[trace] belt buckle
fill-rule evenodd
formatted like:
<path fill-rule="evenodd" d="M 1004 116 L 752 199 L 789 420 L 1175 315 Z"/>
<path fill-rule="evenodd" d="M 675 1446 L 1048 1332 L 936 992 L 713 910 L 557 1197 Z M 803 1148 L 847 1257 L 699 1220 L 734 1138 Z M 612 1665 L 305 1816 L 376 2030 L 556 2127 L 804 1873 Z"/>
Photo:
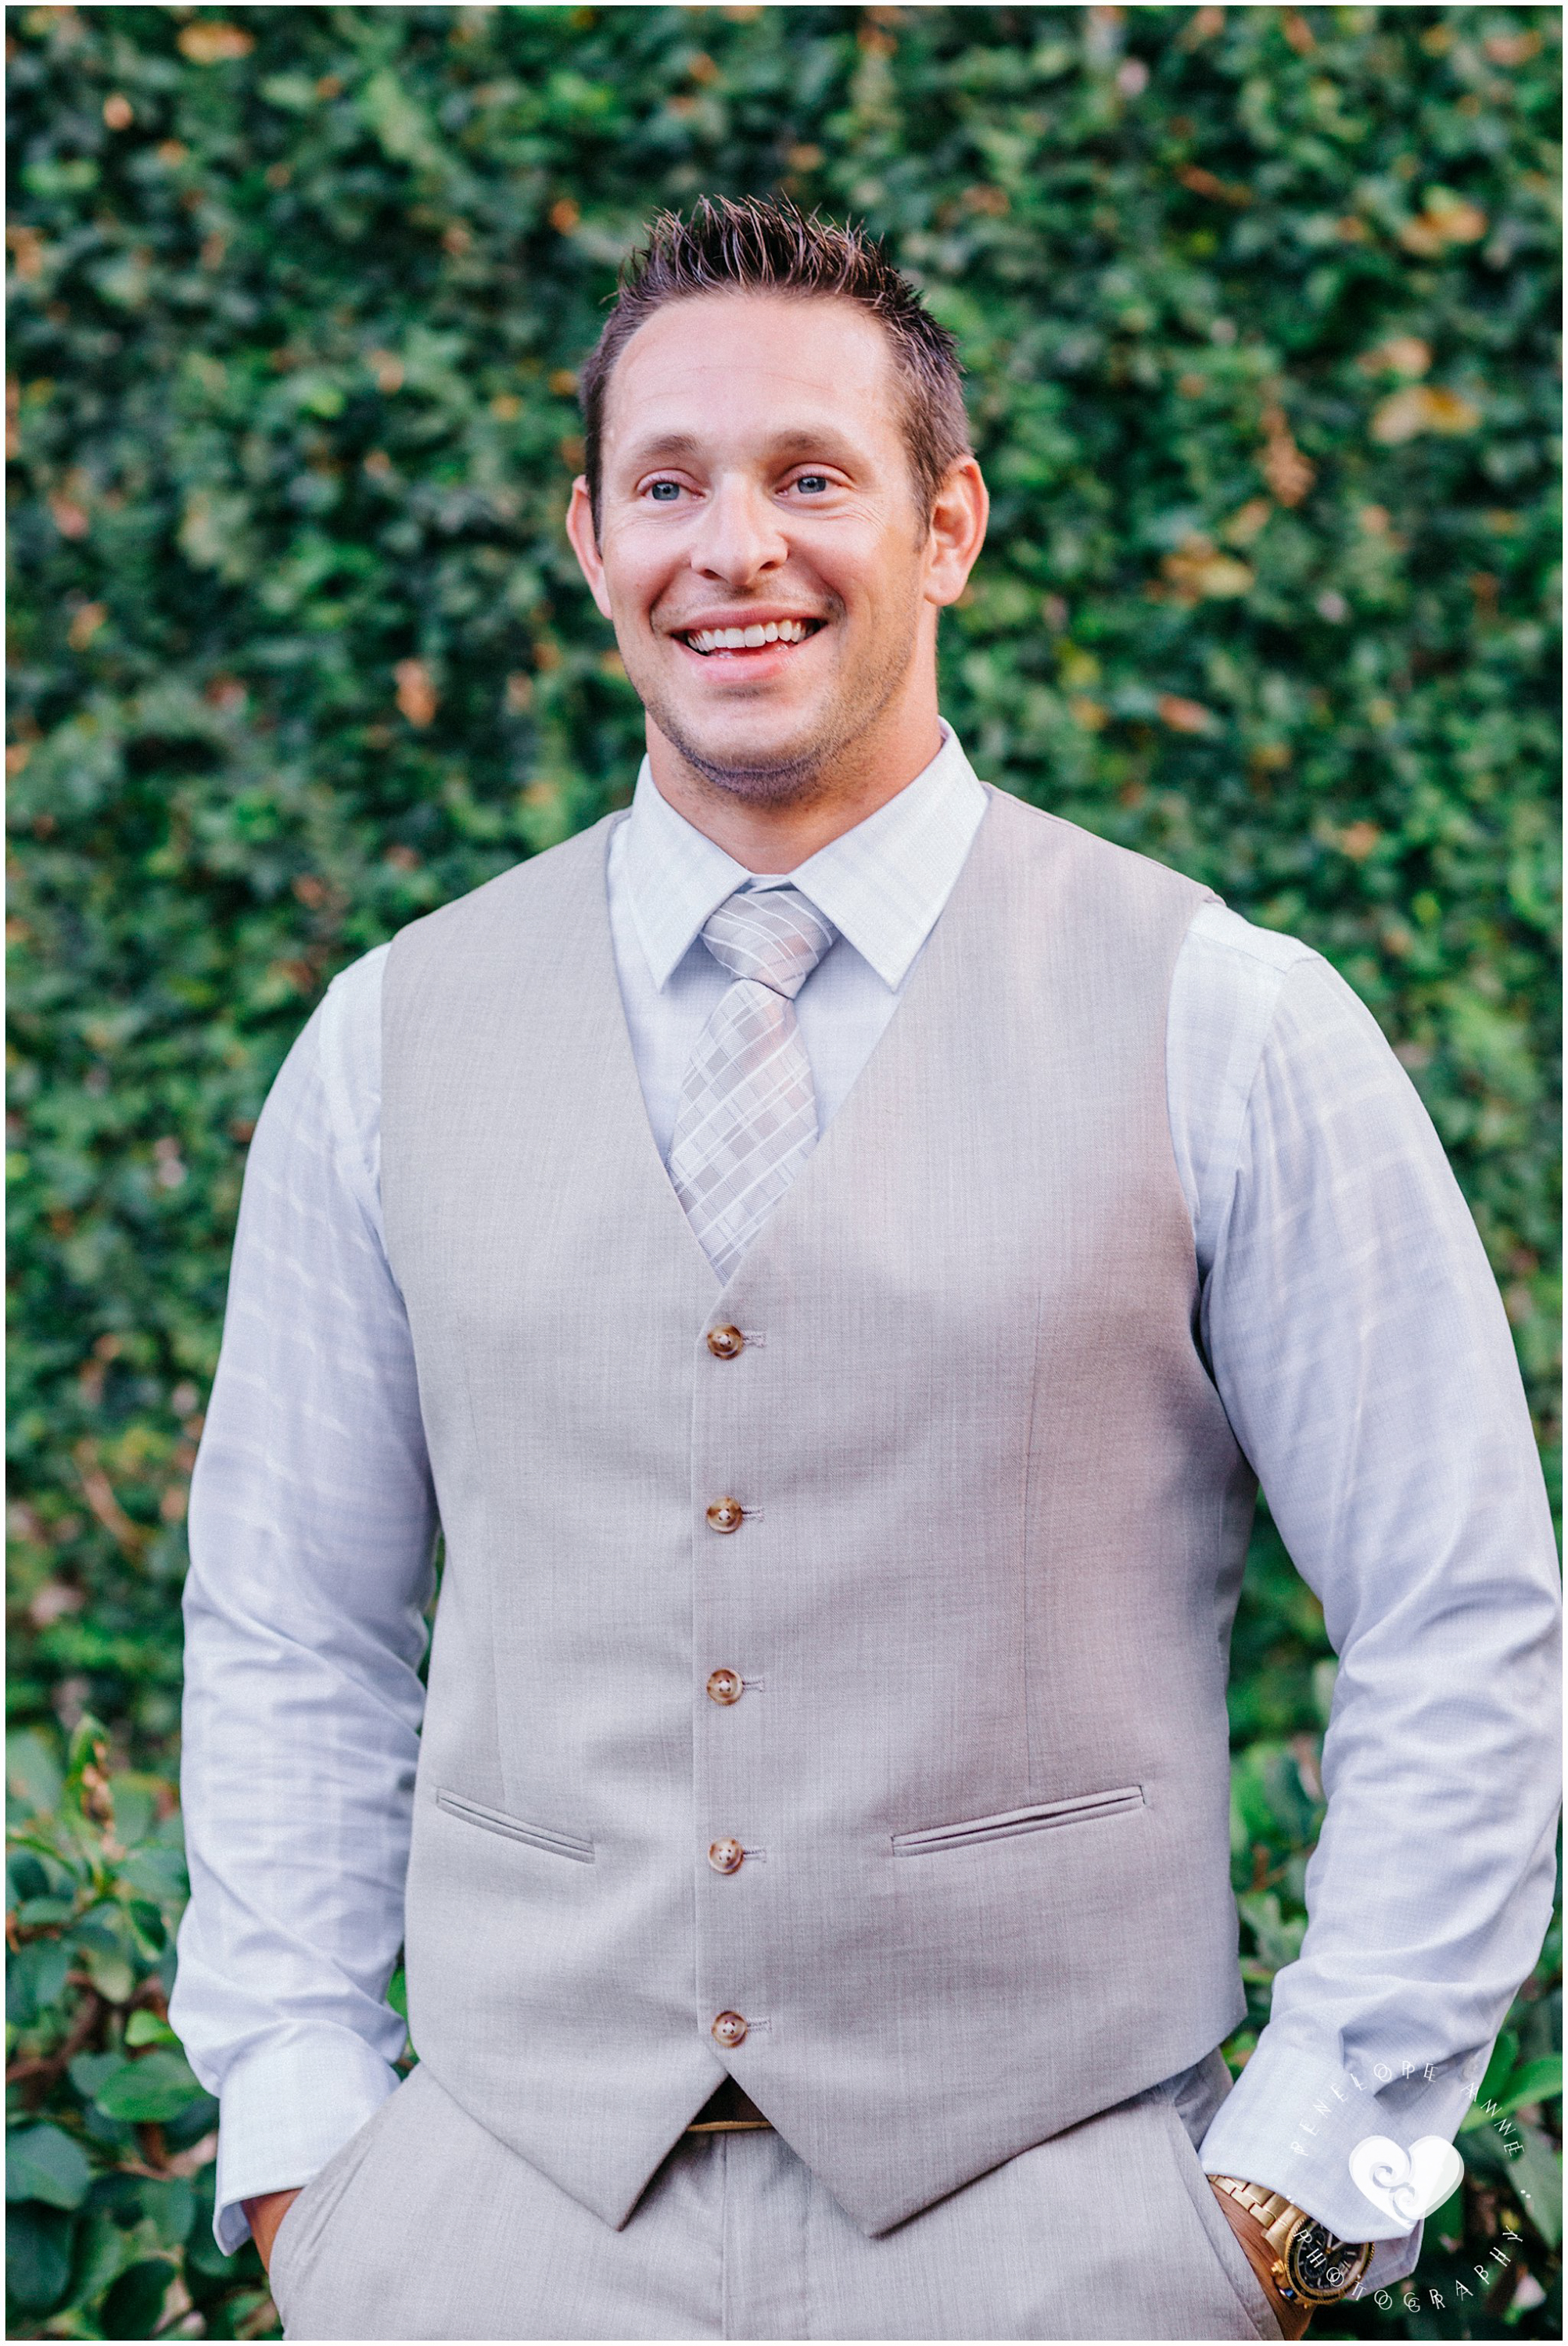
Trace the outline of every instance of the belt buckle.
<path fill-rule="evenodd" d="M 703 2135 L 746 2131 L 773 2131 L 773 2127 L 732 2077 L 726 2077 L 685 2131 L 690 2135 Z"/>

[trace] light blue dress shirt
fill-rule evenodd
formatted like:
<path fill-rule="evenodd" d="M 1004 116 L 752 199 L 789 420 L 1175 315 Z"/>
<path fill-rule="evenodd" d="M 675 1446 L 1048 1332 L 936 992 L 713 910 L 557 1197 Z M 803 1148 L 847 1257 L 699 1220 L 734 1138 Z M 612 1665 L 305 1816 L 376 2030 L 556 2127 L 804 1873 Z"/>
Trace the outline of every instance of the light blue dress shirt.
<path fill-rule="evenodd" d="M 1473 1224 L 1417 1095 L 1370 1015 L 1318 954 L 1213 905 L 1198 912 L 1175 968 L 1166 1042 L 1171 1144 L 1193 1223 L 1205 1358 L 1298 1568 L 1320 1597 L 1340 1664 L 1322 1767 L 1329 1818 L 1307 1878 L 1310 1924 L 1299 1958 L 1277 1975 L 1270 2025 L 1201 2147 L 1206 2166 L 1279 2189 L 1346 2237 L 1380 2240 L 1369 2286 L 1410 2270 L 1420 2239 L 1359 2195 L 1347 2161 L 1363 2137 L 1452 2136 L 1545 1929 L 1553 1885 L 1555 1550 L 1507 1321 Z M 278 1076 L 250 1148 L 220 1362 L 192 1487 L 184 1792 L 192 1882 L 172 2015 L 199 2077 L 221 2096 L 217 2232 L 226 2248 L 245 2237 L 241 2199 L 307 2181 L 392 2091 L 403 2028 L 383 1994 L 400 1945 L 434 1518 L 409 1331 L 384 1250 L 378 1198 L 382 947 L 338 977 Z M 904 792 L 788 875 L 840 932 L 796 1004 L 825 1127 L 891 1019 L 983 819 L 987 795 L 946 728 L 942 752 Z M 609 848 L 609 914 L 624 1003 L 652 1130 L 666 1155 L 695 1041 L 729 981 L 699 939 L 703 922 L 737 887 L 763 885 L 661 799 L 646 767 Z"/>

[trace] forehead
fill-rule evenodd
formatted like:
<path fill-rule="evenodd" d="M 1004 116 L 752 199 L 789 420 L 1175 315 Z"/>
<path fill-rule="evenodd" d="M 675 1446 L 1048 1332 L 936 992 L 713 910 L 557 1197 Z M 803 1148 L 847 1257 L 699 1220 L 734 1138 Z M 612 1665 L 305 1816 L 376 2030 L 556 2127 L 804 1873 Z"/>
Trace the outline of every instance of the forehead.
<path fill-rule="evenodd" d="M 683 439 L 716 454 L 758 451 L 827 434 L 873 456 L 901 445 L 899 382 L 889 337 L 878 321 L 855 303 L 830 297 L 726 293 L 682 299 L 661 307 L 633 334 L 610 373 L 602 427 L 606 464 L 635 462 L 639 452 Z"/>

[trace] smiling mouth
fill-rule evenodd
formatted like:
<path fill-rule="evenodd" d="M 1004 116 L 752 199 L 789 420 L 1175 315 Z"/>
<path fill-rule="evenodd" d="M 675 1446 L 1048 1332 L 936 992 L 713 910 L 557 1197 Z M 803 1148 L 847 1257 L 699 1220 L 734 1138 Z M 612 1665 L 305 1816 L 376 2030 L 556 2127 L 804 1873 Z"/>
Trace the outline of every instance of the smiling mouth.
<path fill-rule="evenodd" d="M 827 624 L 824 620 L 810 618 L 752 624 L 744 627 L 732 627 L 679 631 L 678 640 L 701 656 L 709 657 L 718 652 L 736 652 L 757 649 L 779 644 L 799 645 Z"/>

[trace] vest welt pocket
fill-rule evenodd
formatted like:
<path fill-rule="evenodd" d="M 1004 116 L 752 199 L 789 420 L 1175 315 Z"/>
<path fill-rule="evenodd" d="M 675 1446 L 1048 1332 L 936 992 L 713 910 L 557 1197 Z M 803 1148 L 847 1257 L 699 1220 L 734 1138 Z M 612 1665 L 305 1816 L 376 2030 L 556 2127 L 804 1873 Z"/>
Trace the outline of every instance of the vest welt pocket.
<path fill-rule="evenodd" d="M 592 1842 L 529 1823 L 477 1804 L 444 1790 L 436 1793 L 436 1804 L 448 1813 L 473 1826 L 539 1849 L 545 1852 L 579 1862 L 593 1863 L 596 1855 Z"/>
<path fill-rule="evenodd" d="M 902 1856 L 917 1856 L 979 1844 L 1131 1811 L 1145 1806 L 1143 1787 L 1135 1785 L 895 1836 L 891 1839 L 894 1851 Z"/>

